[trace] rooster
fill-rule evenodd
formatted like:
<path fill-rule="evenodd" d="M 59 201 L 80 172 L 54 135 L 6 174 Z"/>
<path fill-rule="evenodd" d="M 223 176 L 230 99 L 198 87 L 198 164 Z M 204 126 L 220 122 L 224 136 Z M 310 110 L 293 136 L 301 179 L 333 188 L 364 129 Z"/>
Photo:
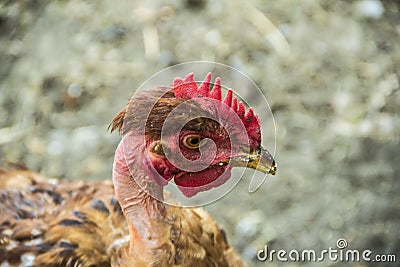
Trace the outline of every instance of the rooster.
<path fill-rule="evenodd" d="M 33 266 L 37 267 L 70 266 L 244 266 L 234 249 L 228 244 L 224 230 L 218 226 L 207 212 L 200 208 L 184 208 L 165 203 L 173 203 L 172 197 L 162 190 L 166 185 L 173 182 L 188 199 L 225 183 L 230 177 L 232 167 L 248 167 L 267 173 L 276 174 L 276 165 L 270 153 L 261 146 L 261 132 L 259 120 L 251 108 L 246 112 L 244 105 L 228 90 L 226 97 L 222 99 L 220 79 L 216 79 L 211 91 L 211 74 L 209 73 L 199 87 L 190 73 L 185 79 L 175 78 L 173 85 L 135 94 L 121 112 L 115 116 L 110 125 L 111 131 L 117 130 L 124 135 L 116 150 L 113 168 L 113 181 L 83 182 L 49 179 L 21 167 L 0 169 L 0 266 Z M 175 155 L 181 153 L 186 160 L 201 164 L 207 161 L 207 165 L 196 172 L 177 167 Z M 179 127 L 172 127 L 164 134 L 162 125 L 169 119 L 173 125 L 178 125 L 192 114 L 200 115 Z M 182 103 L 184 107 L 182 112 L 174 112 Z"/>

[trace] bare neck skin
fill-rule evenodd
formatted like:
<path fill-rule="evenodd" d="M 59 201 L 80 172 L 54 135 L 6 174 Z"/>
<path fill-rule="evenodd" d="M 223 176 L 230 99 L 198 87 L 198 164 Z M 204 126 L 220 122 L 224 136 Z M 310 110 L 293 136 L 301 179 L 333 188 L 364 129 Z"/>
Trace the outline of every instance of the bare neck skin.
<path fill-rule="evenodd" d="M 151 196 L 154 195 L 159 199 L 163 199 L 163 187 L 155 182 L 149 176 L 148 161 L 146 155 L 147 151 L 142 136 L 125 135 L 119 144 L 115 154 L 113 170 L 113 178 L 116 196 L 128 221 L 130 237 L 129 251 L 136 254 L 141 254 L 140 258 L 154 257 L 154 251 L 162 252 L 165 249 L 161 248 L 168 242 L 169 236 L 169 228 L 164 219 L 166 214 L 164 204 Z M 151 194 L 146 193 L 151 192 Z"/>

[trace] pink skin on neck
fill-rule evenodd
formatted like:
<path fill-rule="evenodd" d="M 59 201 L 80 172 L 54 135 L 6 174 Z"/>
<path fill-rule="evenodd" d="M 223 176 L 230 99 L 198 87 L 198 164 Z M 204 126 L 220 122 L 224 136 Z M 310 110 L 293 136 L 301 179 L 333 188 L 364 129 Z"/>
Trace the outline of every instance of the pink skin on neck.
<path fill-rule="evenodd" d="M 144 157 L 146 152 L 145 143 L 141 137 L 136 137 L 132 135 L 126 135 L 121 141 L 116 149 L 113 169 L 113 178 L 116 196 L 128 221 L 130 234 L 130 249 L 136 253 L 140 253 L 144 255 L 149 254 L 149 250 L 158 250 L 162 244 L 165 244 L 169 234 L 169 230 L 162 221 L 165 216 L 165 205 L 151 196 L 153 194 L 162 200 L 162 186 L 149 179 L 148 175 L 148 171 L 145 166 Z M 132 153 L 124 153 L 128 151 Z M 151 194 L 146 193 L 151 191 Z"/>

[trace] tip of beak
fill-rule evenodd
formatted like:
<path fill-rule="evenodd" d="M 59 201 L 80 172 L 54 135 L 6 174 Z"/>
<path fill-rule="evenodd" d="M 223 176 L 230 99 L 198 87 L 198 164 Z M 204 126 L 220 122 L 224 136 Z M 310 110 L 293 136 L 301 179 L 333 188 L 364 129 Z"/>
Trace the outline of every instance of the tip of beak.
<path fill-rule="evenodd" d="M 246 160 L 240 160 L 241 158 L 238 159 L 233 161 L 233 166 L 240 167 L 246 167 L 254 169 L 263 172 L 263 173 L 275 175 L 277 171 L 277 165 L 272 155 L 265 148 L 261 147 L 254 152 L 246 156 Z"/>
<path fill-rule="evenodd" d="M 262 147 L 261 146 L 257 152 L 256 157 L 257 166 L 254 168 L 265 173 L 275 175 L 277 171 L 277 165 L 273 157 L 268 151 L 268 150 Z"/>
<path fill-rule="evenodd" d="M 272 165 L 269 171 L 270 174 L 275 175 L 277 171 L 277 165 L 275 161 L 273 161 Z"/>

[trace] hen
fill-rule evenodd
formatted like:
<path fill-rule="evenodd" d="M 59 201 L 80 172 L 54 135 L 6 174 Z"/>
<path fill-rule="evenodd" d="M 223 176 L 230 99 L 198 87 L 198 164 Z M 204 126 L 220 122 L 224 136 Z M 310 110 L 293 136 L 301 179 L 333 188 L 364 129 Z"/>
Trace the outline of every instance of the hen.
<path fill-rule="evenodd" d="M 113 168 L 113 181 L 87 182 L 76 182 L 64 180 L 51 180 L 22 168 L 0 169 L 0 266 L 35 266 L 39 267 L 66 266 L 243 266 L 242 262 L 232 247 L 228 244 L 225 233 L 213 220 L 207 212 L 200 208 L 185 208 L 166 204 L 165 185 L 174 183 L 186 197 L 191 198 L 203 191 L 207 191 L 224 183 L 229 179 L 232 167 L 248 167 L 267 173 L 275 174 L 276 166 L 271 154 L 261 146 L 261 131 L 258 117 L 249 109 L 246 114 L 244 106 L 229 90 L 226 97 L 222 99 L 219 77 L 210 92 L 211 73 L 198 87 L 192 73 L 184 79 L 176 78 L 172 86 L 164 87 L 135 94 L 124 109 L 114 118 L 110 126 L 112 131 L 119 130 L 123 137 L 116 150 Z M 188 160 L 190 166 L 176 167 L 183 160 Z M 169 120 L 171 126 L 164 132 L 163 125 Z M 204 167 L 195 170 L 189 169 L 205 163 Z M 178 112 L 173 111 L 180 106 L 184 108 Z M 187 120 L 192 115 L 197 115 L 192 119 Z M 183 154 L 183 158 L 175 157 Z"/>

